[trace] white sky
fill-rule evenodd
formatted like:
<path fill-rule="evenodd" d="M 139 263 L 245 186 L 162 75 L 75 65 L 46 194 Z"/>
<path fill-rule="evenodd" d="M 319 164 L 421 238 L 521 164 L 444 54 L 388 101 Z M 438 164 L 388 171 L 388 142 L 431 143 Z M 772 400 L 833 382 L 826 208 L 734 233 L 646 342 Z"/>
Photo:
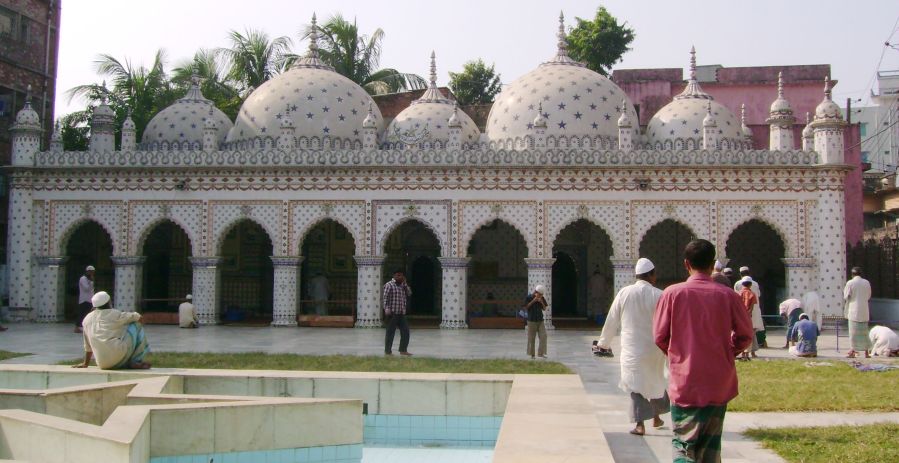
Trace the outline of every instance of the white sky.
<path fill-rule="evenodd" d="M 306 43 L 298 43 L 299 32 L 316 11 L 320 22 L 336 13 L 357 19 L 361 32 L 368 34 L 380 26 L 386 34 L 380 66 L 427 76 L 431 49 L 437 51 L 438 85 L 447 85 L 447 71 L 458 72 L 466 61 L 479 58 L 494 64 L 504 83 L 509 83 L 552 56 L 556 46 L 557 16 L 562 9 L 568 26 L 574 24 L 574 16 L 593 19 L 599 0 L 454 0 L 450 1 L 292 0 L 63 0 L 56 111 L 58 116 L 84 107 L 78 99 L 69 104 L 66 91 L 76 85 L 102 81 L 95 71 L 93 61 L 100 52 L 148 65 L 159 47 L 168 53 L 168 70 L 183 59 L 190 58 L 197 49 L 227 46 L 226 31 L 258 28 L 273 36 L 287 35 L 294 40 L 294 50 L 306 50 Z M 881 70 L 899 70 L 899 50 L 883 47 L 884 40 L 899 43 L 895 25 L 899 17 L 899 3 L 894 0 L 868 0 L 861 2 L 845 0 L 653 0 L 605 0 L 600 3 L 636 31 L 636 40 L 615 69 L 636 68 L 687 67 L 690 47 L 695 43 L 699 65 L 720 64 L 727 67 L 776 65 L 831 64 L 834 79 L 840 80 L 833 97 L 843 106 L 847 97 L 859 98 L 868 95 L 882 54 Z"/>

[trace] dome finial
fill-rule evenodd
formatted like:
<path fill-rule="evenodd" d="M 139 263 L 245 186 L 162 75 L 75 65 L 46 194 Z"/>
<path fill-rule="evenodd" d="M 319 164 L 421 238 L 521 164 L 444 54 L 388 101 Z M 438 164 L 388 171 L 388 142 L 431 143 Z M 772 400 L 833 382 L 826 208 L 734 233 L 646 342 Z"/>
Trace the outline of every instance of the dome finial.
<path fill-rule="evenodd" d="M 696 53 L 695 46 L 691 46 L 690 56 L 691 54 L 690 63 L 690 80 L 696 81 Z"/>
<path fill-rule="evenodd" d="M 26 98 L 25 100 L 26 104 L 30 105 L 31 104 L 32 96 L 32 88 L 31 84 L 27 84 L 26 94 Z"/>
<path fill-rule="evenodd" d="M 436 70 L 436 56 L 434 51 L 432 50 L 431 56 L 430 71 L 430 85 L 432 88 L 436 88 L 437 73 Z"/>
<path fill-rule="evenodd" d="M 827 100 L 832 100 L 831 85 L 829 77 L 830 76 L 826 76 L 825 79 L 825 87 L 824 92 L 826 101 Z"/>
<path fill-rule="evenodd" d="M 690 55 L 689 77 L 684 90 L 673 98 L 676 100 L 683 99 L 705 99 L 709 100 L 713 99 L 710 95 L 703 91 L 697 80 L 696 71 L 697 67 L 696 62 L 696 53 L 695 46 L 691 46 Z"/>
<path fill-rule="evenodd" d="M 319 59 L 318 51 L 318 47 L 317 22 L 316 15 L 313 11 L 312 20 L 311 18 L 310 36 L 309 34 L 310 41 L 308 49 L 308 57 L 314 59 Z"/>
<path fill-rule="evenodd" d="M 454 102 L 453 108 L 453 112 L 448 119 L 447 123 L 448 127 L 457 128 L 462 126 L 461 122 L 458 116 L 458 102 Z"/>
<path fill-rule="evenodd" d="M 809 124 L 811 120 L 810 117 L 810 113 L 808 112 L 806 112 L 806 124 Z"/>
<path fill-rule="evenodd" d="M 778 98 L 784 99 L 784 91 L 783 74 L 781 70 L 779 73 L 778 71 Z"/>
<path fill-rule="evenodd" d="M 367 115 L 363 121 L 362 126 L 364 128 L 377 128 L 377 121 L 375 116 L 373 113 L 373 108 L 372 103 L 370 103 Z"/>
<path fill-rule="evenodd" d="M 558 56 L 568 56 L 567 47 L 567 37 L 565 33 L 564 18 L 564 13 L 560 10 L 559 21 L 559 28 L 557 36 L 558 40 Z"/>
<path fill-rule="evenodd" d="M 741 106 L 741 121 L 742 125 L 746 126 L 745 111 L 745 103 L 742 103 Z"/>

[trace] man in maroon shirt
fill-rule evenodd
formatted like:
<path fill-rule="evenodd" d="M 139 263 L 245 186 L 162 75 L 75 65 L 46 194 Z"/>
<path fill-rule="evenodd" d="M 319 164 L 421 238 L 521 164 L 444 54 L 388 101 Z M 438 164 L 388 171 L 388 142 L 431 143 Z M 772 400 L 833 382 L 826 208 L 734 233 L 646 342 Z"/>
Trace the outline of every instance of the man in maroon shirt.
<path fill-rule="evenodd" d="M 670 373 L 668 391 L 670 397 L 674 436 L 674 463 L 698 462 L 703 463 L 720 462 L 721 436 L 727 403 L 736 396 L 738 386 L 734 359 L 736 354 L 748 347 L 754 334 L 750 317 L 743 307 L 739 296 L 731 289 L 717 283 L 711 278 L 715 257 L 715 247 L 708 241 L 699 239 L 690 242 L 684 250 L 684 264 L 690 276 L 686 282 L 670 286 L 664 291 L 658 303 L 653 322 L 654 339 L 657 346 L 668 356 Z"/>

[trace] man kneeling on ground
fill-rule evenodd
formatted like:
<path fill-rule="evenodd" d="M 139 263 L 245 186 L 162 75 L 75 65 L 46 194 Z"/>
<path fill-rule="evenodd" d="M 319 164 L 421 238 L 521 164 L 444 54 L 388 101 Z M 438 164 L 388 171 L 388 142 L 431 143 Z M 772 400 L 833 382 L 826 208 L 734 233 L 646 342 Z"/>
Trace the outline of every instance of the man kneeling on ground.
<path fill-rule="evenodd" d="M 93 355 L 99 368 L 104 369 L 145 369 L 150 368 L 150 364 L 144 361 L 145 355 L 149 352 L 149 348 L 143 327 L 140 323 L 141 314 L 133 312 L 124 312 L 111 308 L 109 304 L 110 296 L 104 290 L 95 294 L 91 301 L 94 308 L 83 320 L 83 345 L 85 353 L 83 362 L 72 367 L 79 368 L 84 368 L 88 366 Z"/>
<path fill-rule="evenodd" d="M 789 352 L 794 355 L 800 357 L 817 357 L 817 349 L 816 342 L 820 332 L 816 323 L 810 320 L 809 314 L 801 313 L 797 322 L 793 325 L 788 334 L 788 338 L 797 343 L 789 348 Z"/>

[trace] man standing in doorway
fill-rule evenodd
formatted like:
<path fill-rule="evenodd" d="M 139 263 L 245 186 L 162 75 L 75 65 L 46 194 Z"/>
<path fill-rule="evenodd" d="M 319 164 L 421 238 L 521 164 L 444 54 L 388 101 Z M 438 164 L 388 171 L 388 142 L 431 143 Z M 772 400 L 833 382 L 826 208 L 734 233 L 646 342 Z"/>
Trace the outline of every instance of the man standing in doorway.
<path fill-rule="evenodd" d="M 597 346 L 603 349 L 610 349 L 612 340 L 620 326 L 621 332 L 621 353 L 620 358 L 621 376 L 619 388 L 630 395 L 632 406 L 630 410 L 631 420 L 637 424 L 630 434 L 645 435 L 644 421 L 652 418 L 654 427 L 658 428 L 664 424 L 659 415 L 667 412 L 670 405 L 666 392 L 667 380 L 665 374 L 666 360 L 664 355 L 654 343 L 652 326 L 654 313 L 662 291 L 653 286 L 656 281 L 654 265 L 649 259 L 639 258 L 635 267 L 636 282 L 621 289 L 612 303 Z"/>
<path fill-rule="evenodd" d="M 743 290 L 742 280 L 748 277 L 752 282 L 750 290 L 756 297 L 758 308 L 752 312 L 752 322 L 755 330 L 756 342 L 758 346 L 767 348 L 766 333 L 761 311 L 761 302 L 760 287 L 758 283 L 752 278 L 750 270 L 746 265 L 739 268 L 741 279 L 734 284 L 734 291 L 739 293 Z"/>
<path fill-rule="evenodd" d="M 844 299 L 846 306 L 846 316 L 848 323 L 851 348 L 847 355 L 848 358 L 854 358 L 858 352 L 864 351 L 865 357 L 870 358 L 868 332 L 869 310 L 868 302 L 871 296 L 871 287 L 869 281 L 861 277 L 862 271 L 861 267 L 852 267 L 851 272 L 852 277 L 846 284 L 844 290 Z"/>
<path fill-rule="evenodd" d="M 94 281 L 95 269 L 92 265 L 88 265 L 85 270 L 85 274 L 80 277 L 78 285 L 79 293 L 78 305 L 75 320 L 75 325 L 74 332 L 78 333 L 82 333 L 82 323 L 84 318 L 92 309 L 92 298 L 94 294 Z"/>
<path fill-rule="evenodd" d="M 309 282 L 310 287 L 309 292 L 313 300 L 315 313 L 317 315 L 328 315 L 328 310 L 327 301 L 329 300 L 330 294 L 329 282 L 326 276 L 319 271 L 315 275 Z"/>
<path fill-rule="evenodd" d="M 526 297 L 524 308 L 527 313 L 527 353 L 532 359 L 535 358 L 535 338 L 539 337 L 539 347 L 536 353 L 542 358 L 546 357 L 546 348 L 547 336 L 544 321 L 544 311 L 548 305 L 544 297 L 545 289 L 544 285 L 536 285 L 534 292 Z"/>
<path fill-rule="evenodd" d="M 668 356 L 670 372 L 668 392 L 670 398 L 674 437 L 672 441 L 675 462 L 720 462 L 723 422 L 728 402 L 737 396 L 738 386 L 734 357 L 748 347 L 754 334 L 750 317 L 743 307 L 739 296 L 731 289 L 714 282 L 710 277 L 715 259 L 715 247 L 707 240 L 698 239 L 690 242 L 684 250 L 684 264 L 689 274 L 688 281 L 670 286 L 663 292 L 655 313 L 653 326 L 655 344 Z"/>
<path fill-rule="evenodd" d="M 400 330 L 400 340 L 399 351 L 401 355 L 413 355 L 408 350 L 410 334 L 408 323 L 406 319 L 407 307 L 409 299 L 412 293 L 411 288 L 406 284 L 404 271 L 398 269 L 393 273 L 393 278 L 384 285 L 383 296 L 384 311 L 387 318 L 387 324 L 385 340 L 385 355 L 392 355 L 392 347 L 395 333 L 398 326 Z"/>

